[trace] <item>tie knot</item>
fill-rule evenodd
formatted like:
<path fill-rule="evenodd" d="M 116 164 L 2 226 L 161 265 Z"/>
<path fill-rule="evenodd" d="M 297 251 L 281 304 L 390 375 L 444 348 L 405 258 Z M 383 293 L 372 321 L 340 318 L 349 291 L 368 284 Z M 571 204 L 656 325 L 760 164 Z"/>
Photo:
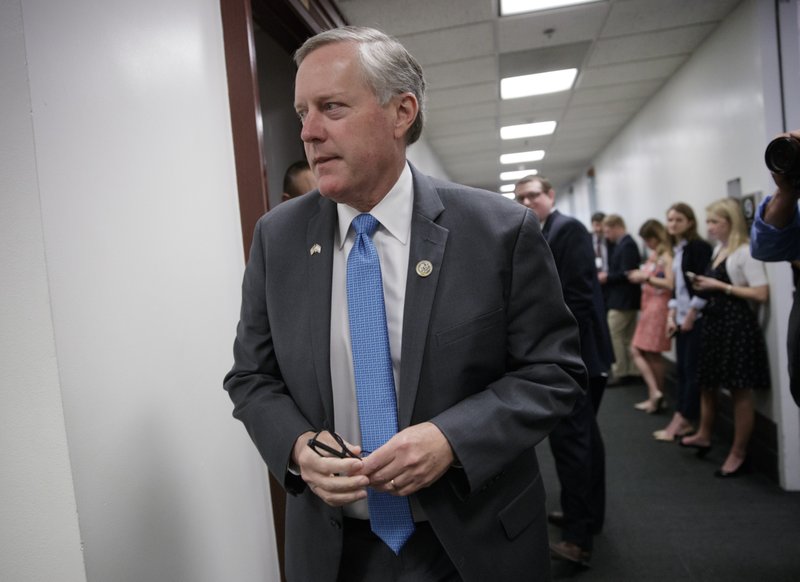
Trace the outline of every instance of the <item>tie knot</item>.
<path fill-rule="evenodd" d="M 365 234 L 371 238 L 378 226 L 378 220 L 370 214 L 366 213 L 362 213 L 354 218 L 352 222 L 356 235 Z"/>

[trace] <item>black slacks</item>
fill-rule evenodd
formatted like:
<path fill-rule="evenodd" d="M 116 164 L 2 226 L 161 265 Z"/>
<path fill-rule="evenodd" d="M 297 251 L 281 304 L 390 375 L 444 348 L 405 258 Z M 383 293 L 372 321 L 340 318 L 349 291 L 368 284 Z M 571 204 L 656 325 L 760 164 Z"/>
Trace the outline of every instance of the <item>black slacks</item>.
<path fill-rule="evenodd" d="M 416 523 L 415 531 L 401 550 L 400 554 L 396 555 L 371 531 L 369 521 L 345 518 L 343 526 L 344 543 L 338 578 L 338 582 L 461 582 L 461 578 L 429 524 L 425 522 Z"/>
<path fill-rule="evenodd" d="M 570 415 L 562 419 L 551 433 L 549 440 L 561 489 L 560 501 L 564 517 L 564 526 L 562 530 L 562 538 L 588 551 L 592 549 L 592 535 L 602 529 L 605 512 L 605 455 L 603 442 L 596 420 L 590 390 L 578 399 Z M 601 376 L 599 381 L 606 382 L 605 378 Z"/>

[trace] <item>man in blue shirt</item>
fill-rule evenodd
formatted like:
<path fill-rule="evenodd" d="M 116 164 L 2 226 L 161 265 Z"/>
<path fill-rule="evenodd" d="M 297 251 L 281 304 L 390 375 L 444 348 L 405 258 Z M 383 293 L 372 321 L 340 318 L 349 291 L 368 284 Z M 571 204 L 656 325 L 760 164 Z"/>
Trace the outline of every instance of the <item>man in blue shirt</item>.
<path fill-rule="evenodd" d="M 800 188 L 794 180 L 784 175 L 772 174 L 778 188 L 774 195 L 766 197 L 758 208 L 751 232 L 751 253 L 754 258 L 764 261 L 791 261 L 795 279 L 795 297 L 790 317 L 787 339 L 791 393 L 796 403 L 800 406 L 800 301 L 797 290 L 800 279 L 800 215 L 797 208 L 800 197 Z M 800 139 L 800 129 L 784 135 Z"/>

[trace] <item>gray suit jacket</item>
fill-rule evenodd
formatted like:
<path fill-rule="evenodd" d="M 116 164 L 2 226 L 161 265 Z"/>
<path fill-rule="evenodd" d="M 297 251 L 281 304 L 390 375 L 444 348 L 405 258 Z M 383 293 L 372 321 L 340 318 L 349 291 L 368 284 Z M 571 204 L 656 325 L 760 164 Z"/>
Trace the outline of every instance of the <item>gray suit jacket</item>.
<path fill-rule="evenodd" d="M 416 494 L 434 530 L 465 581 L 550 579 L 543 489 L 534 447 L 570 409 L 585 378 L 575 321 L 564 304 L 552 257 L 531 212 L 501 196 L 435 180 L 412 169 L 415 193 L 398 394 L 399 428 L 427 421 L 435 423 L 448 439 L 462 468 L 451 468 L 440 480 Z M 327 506 L 287 469 L 294 441 L 306 430 L 335 429 L 329 358 L 331 276 L 336 204 L 314 192 L 276 207 L 258 221 L 244 278 L 242 309 L 234 349 L 235 363 L 224 384 L 235 405 L 234 416 L 242 421 L 272 473 L 287 488 L 286 568 L 289 581 L 335 581 L 341 552 L 342 509 Z M 414 266 L 425 258 L 434 265 L 429 277 L 418 277 Z M 321 246 L 320 253 L 309 253 L 315 243 Z"/>

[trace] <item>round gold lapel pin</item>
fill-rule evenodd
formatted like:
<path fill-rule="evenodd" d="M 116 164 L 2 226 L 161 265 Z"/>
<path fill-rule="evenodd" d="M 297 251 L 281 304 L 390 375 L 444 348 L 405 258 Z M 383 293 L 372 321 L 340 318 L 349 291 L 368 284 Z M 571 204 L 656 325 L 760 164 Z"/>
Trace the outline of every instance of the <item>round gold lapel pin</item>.
<path fill-rule="evenodd" d="M 427 277 L 431 274 L 433 270 L 433 266 L 431 262 L 427 260 L 422 260 L 417 263 L 416 268 L 416 273 L 421 277 Z"/>

